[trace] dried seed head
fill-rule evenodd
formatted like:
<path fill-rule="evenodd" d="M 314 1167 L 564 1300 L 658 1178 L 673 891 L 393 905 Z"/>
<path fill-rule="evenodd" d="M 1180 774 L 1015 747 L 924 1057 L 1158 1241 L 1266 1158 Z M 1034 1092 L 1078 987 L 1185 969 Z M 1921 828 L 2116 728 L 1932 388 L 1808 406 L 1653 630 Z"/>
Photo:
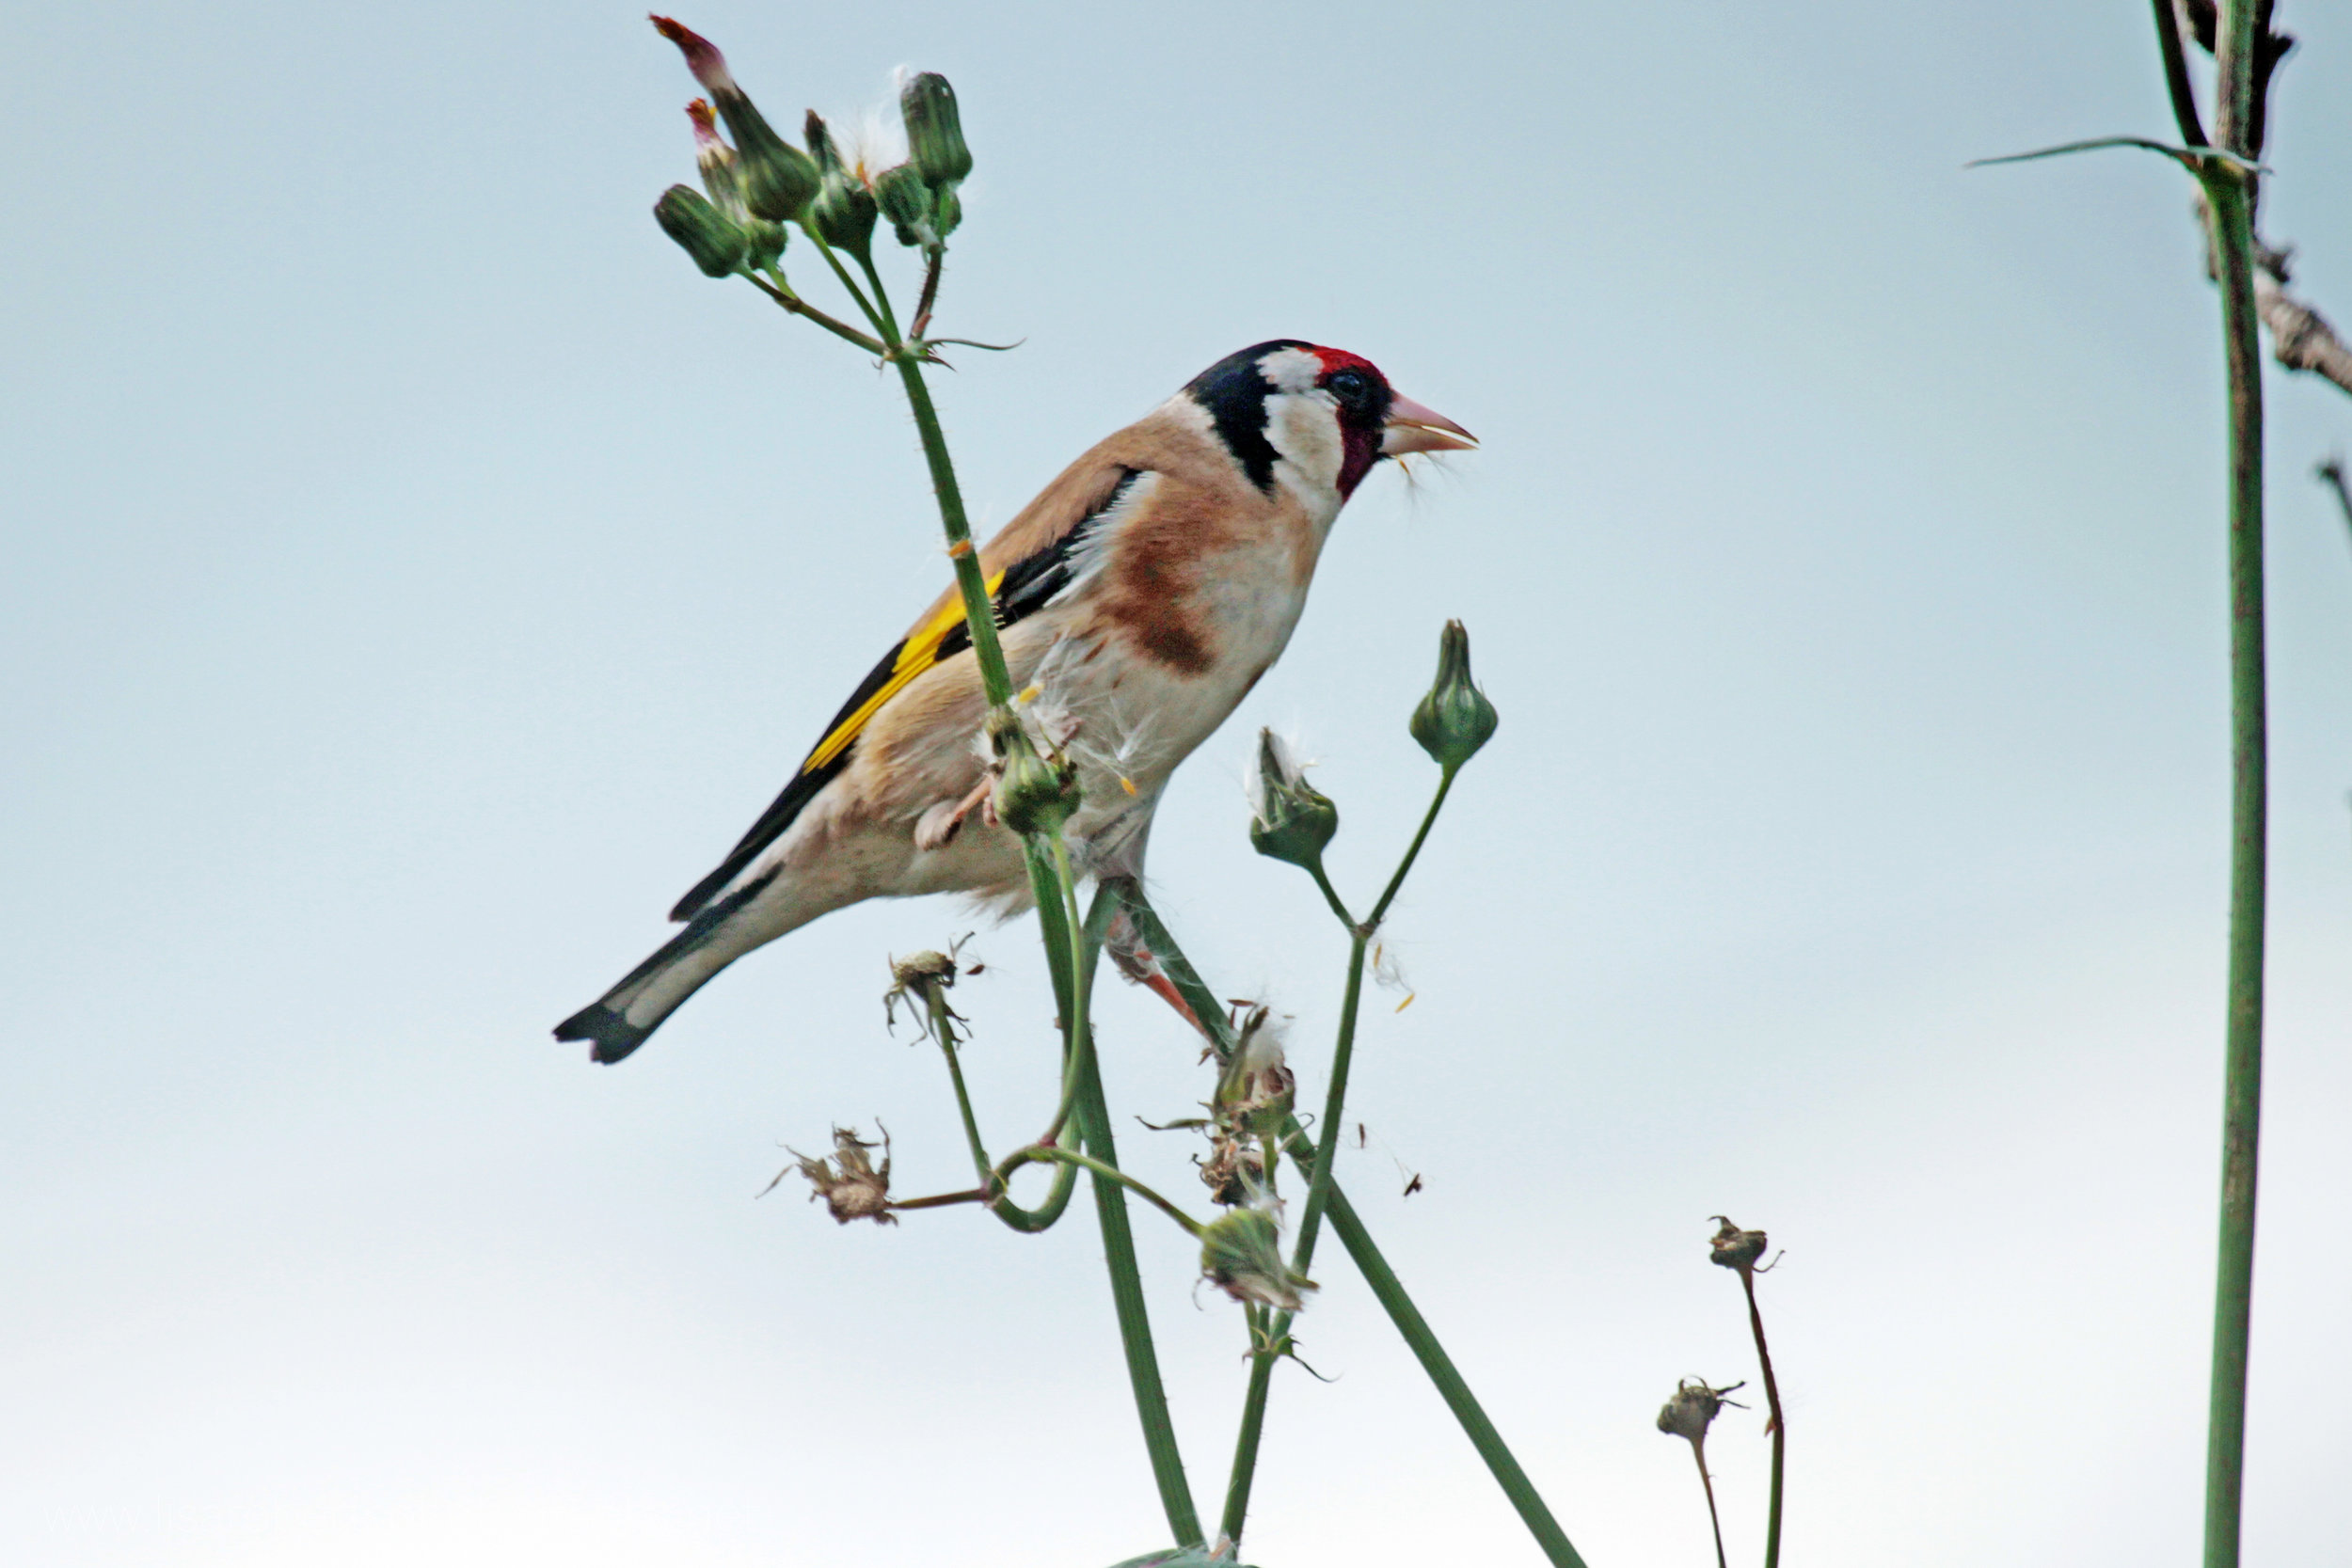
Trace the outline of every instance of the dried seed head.
<path fill-rule="evenodd" d="M 1265 1171 L 1265 1154 L 1256 1142 L 1227 1132 L 1220 1132 L 1213 1135 L 1211 1155 L 1200 1163 L 1200 1180 L 1211 1190 L 1214 1201 L 1228 1208 L 1250 1202 L 1263 1188 Z"/>
<path fill-rule="evenodd" d="M 1221 1125 L 1230 1131 L 1248 1131 L 1263 1138 L 1277 1134 L 1295 1105 L 1295 1075 L 1287 1067 L 1280 1029 L 1268 1007 L 1259 1004 L 1251 1008 L 1241 1027 L 1240 1037 L 1221 1074 L 1212 1106 Z"/>
<path fill-rule="evenodd" d="M 1680 1380 L 1676 1395 L 1660 1411 L 1656 1424 L 1661 1433 L 1685 1438 L 1695 1445 L 1702 1444 L 1709 1427 L 1722 1406 L 1727 1403 L 1738 1405 L 1723 1397 L 1743 1386 L 1742 1382 L 1722 1387 L 1711 1387 L 1703 1381 Z"/>
<path fill-rule="evenodd" d="M 1712 1239 L 1710 1260 L 1717 1265 L 1737 1270 L 1744 1275 L 1753 1272 L 1767 1247 L 1767 1233 L 1762 1230 L 1743 1230 L 1725 1216 L 1716 1215 L 1720 1228 Z"/>
<path fill-rule="evenodd" d="M 881 1144 L 884 1155 L 878 1170 L 869 1161 L 866 1152 L 877 1146 L 859 1137 L 855 1130 L 834 1127 L 834 1157 L 830 1163 L 793 1152 L 802 1174 L 813 1183 L 812 1200 L 821 1198 L 835 1220 L 844 1225 L 859 1219 L 870 1219 L 879 1224 L 895 1224 L 888 1198 L 891 1161 L 886 1129 Z"/>

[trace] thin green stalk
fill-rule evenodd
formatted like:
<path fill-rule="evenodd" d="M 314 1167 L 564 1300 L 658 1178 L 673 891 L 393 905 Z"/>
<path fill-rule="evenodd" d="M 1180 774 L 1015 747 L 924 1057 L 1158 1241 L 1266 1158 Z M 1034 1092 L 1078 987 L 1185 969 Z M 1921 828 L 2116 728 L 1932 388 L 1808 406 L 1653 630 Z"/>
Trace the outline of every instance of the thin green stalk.
<path fill-rule="evenodd" d="M 1323 1120 L 1321 1144 L 1313 1162 L 1306 1203 L 1298 1225 L 1292 1269 L 1301 1276 L 1310 1274 L 1322 1219 L 1331 1196 L 1360 1000 L 1369 936 L 1402 886 L 1444 802 L 1456 770 L 1447 768 L 1415 835 L 1369 920 L 1359 926 L 1354 921 L 1318 862 L 1308 867 L 1317 886 L 1350 935 L 1350 958 Z M 1224 1538 L 1238 1543 L 1245 1524 L 1275 1356 L 1270 1348 L 1256 1354 L 1245 1401 L 1221 1529 Z M 1286 1311 L 1273 1318 L 1269 1343 L 1279 1343 L 1295 1316 Z"/>
<path fill-rule="evenodd" d="M 2207 146 L 2206 135 L 2200 121 L 2173 0 L 2151 0 L 2171 108 L 2185 147 Z"/>
<path fill-rule="evenodd" d="M 1163 1506 L 1179 1545 L 1201 1540 L 1197 1513 L 1178 1452 L 1152 1338 L 1120 1182 L 1097 1170 L 1093 1183 L 1113 1297 L 1139 1418 Z M 986 580 L 979 566 L 952 460 L 915 352 L 909 352 L 889 315 L 887 293 L 869 268 L 880 310 L 872 315 L 898 372 L 923 446 L 986 700 L 993 708 L 1009 704 L 1011 689 Z M 1073 935 L 1066 857 L 1059 866 L 1032 841 L 1024 847 L 1068 1051 L 1079 1068 L 1078 1130 L 1080 1141 L 1103 1165 L 1116 1171 L 1117 1159 L 1097 1069 L 1083 1021 L 1087 1008 L 1084 980 L 1072 959 Z M 818 246 L 853 297 L 867 305 L 829 247 Z M 1005 1215 L 1009 1224 L 1029 1214 Z"/>
<path fill-rule="evenodd" d="M 1581 1568 L 1583 1563 L 1391 1267 L 1336 1180 L 1329 1188 L 1327 1215 L 1331 1227 L 1507 1497 L 1555 1568 Z M 1194 1012 L 1220 1057 L 1229 1054 L 1233 1043 L 1218 1004 L 1135 880 L 1120 879 L 1104 882 L 1103 895 L 1120 898 L 1124 911 L 1165 974 Z M 1295 1117 L 1287 1119 L 1281 1139 L 1303 1174 L 1312 1180 L 1312 1164 L 1300 1150 L 1310 1145 Z"/>
<path fill-rule="evenodd" d="M 1322 1124 L 1324 1135 L 1312 1164 L 1307 1200 L 1297 1229 L 1291 1270 L 1301 1276 L 1309 1275 L 1325 1208 L 1329 1204 L 1360 996 L 1367 941 L 1362 931 L 1351 926 L 1350 958 L 1342 1013 Z M 1272 1348 L 1287 1334 L 1295 1313 L 1284 1311 L 1273 1315 L 1266 1349 L 1255 1349 L 1220 1529 L 1222 1538 L 1238 1543 L 1245 1526 L 1276 1354 Z"/>
<path fill-rule="evenodd" d="M 1740 1268 L 1740 1275 L 1744 1288 L 1769 1408 L 1772 1431 L 1772 1452 L 1765 1559 L 1765 1568 L 1777 1568 L 1782 1529 L 1785 1457 L 1785 1418 L 1754 1286 L 1754 1268 Z"/>
<path fill-rule="evenodd" d="M 1204 1538 L 1173 1429 L 1155 1353 L 1121 1184 L 1096 1169 L 1092 1180 L 1109 1277 L 1135 1400 L 1155 1481 L 1170 1529 L 1178 1545 L 1199 1544 Z M 1095 1055 L 1090 1050 L 1084 1054 L 1077 1124 L 1081 1138 L 1096 1161 L 1116 1171 L 1118 1160 Z"/>
<path fill-rule="evenodd" d="M 1583 1562 L 1374 1243 L 1343 1191 L 1335 1185 L 1331 1190 L 1329 1213 L 1332 1228 L 1518 1514 L 1554 1568 L 1583 1568 Z"/>
<path fill-rule="evenodd" d="M 1364 924 L 1368 931 L 1378 927 L 1415 863 L 1446 800 L 1458 770 L 1457 767 L 1445 768 L 1432 801 L 1405 855 Z"/>
<path fill-rule="evenodd" d="M 1356 929 L 1357 923 L 1330 881 L 1321 862 L 1318 858 L 1307 867 L 1318 889 L 1326 898 L 1327 905 L 1342 926 L 1352 932 Z"/>
<path fill-rule="evenodd" d="M 810 305 L 790 290 L 748 272 L 745 276 L 787 312 L 802 316 L 833 334 L 880 357 L 888 351 L 883 343 Z"/>
<path fill-rule="evenodd" d="M 970 1152 L 984 1190 L 993 1190 L 992 1164 L 986 1153 L 961 1067 L 943 986 L 931 984 L 928 997 L 933 1035 L 942 1049 L 949 1071 Z"/>
<path fill-rule="evenodd" d="M 2262 1065 L 2263 980 L 2266 890 L 2266 743 L 2263 559 L 2262 422 L 2259 350 L 2252 287 L 2249 181 L 2218 167 L 2204 178 L 2222 300 L 2230 399 L 2230 564 L 2233 738 L 2233 829 L 2222 1172 L 2208 1450 L 2204 1558 L 2206 1568 L 2234 1568 L 2239 1560 L 2247 1373 L 2249 1341 Z M 2251 30 L 2249 0 L 2223 6 L 2223 42 Z M 2235 71 L 2225 69 L 2225 82 L 2244 76 L 2249 39 L 2239 37 Z M 2220 121 L 2225 138 L 2248 120 L 2226 106 Z"/>

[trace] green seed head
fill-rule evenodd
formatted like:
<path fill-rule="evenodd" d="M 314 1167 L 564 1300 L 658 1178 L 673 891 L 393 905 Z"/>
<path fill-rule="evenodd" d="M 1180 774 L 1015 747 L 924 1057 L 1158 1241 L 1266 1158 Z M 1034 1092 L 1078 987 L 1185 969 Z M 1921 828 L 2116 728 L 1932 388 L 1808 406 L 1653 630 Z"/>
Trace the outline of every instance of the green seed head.
<path fill-rule="evenodd" d="M 1433 687 L 1415 710 L 1408 724 L 1412 737 L 1448 772 L 1462 766 L 1488 741 L 1499 723 L 1495 708 L 1472 681 L 1468 633 L 1459 621 L 1448 621 L 1441 634 L 1439 665 Z"/>

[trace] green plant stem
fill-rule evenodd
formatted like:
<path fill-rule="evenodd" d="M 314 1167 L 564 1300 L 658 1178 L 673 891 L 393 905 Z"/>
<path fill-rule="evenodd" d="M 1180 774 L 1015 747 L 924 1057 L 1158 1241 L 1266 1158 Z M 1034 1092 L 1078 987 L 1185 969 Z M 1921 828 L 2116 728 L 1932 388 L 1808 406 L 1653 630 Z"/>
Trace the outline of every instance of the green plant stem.
<path fill-rule="evenodd" d="M 1319 858 L 1307 866 L 1316 886 L 1326 899 L 1328 907 L 1343 927 L 1354 933 L 1357 923 L 1330 881 Z"/>
<path fill-rule="evenodd" d="M 1149 1324 L 1121 1184 L 1098 1169 L 1091 1173 L 1117 1318 L 1146 1446 L 1163 1505 L 1178 1544 L 1193 1544 L 1202 1536 L 1176 1443 Z M 957 477 L 916 353 L 899 339 L 880 277 L 868 265 L 880 312 L 867 306 L 901 380 L 929 467 L 986 703 L 993 708 L 1008 705 L 1012 691 L 987 584 L 977 560 Z M 1076 1117 L 1079 1140 L 1101 1164 L 1116 1172 L 1117 1159 L 1099 1074 L 1082 1020 L 1088 1004 L 1078 968 L 1071 962 L 1073 890 L 1061 864 L 1030 841 L 1024 846 L 1064 1034 L 1065 1052 L 1076 1060 L 1079 1077 Z M 867 304 L 830 249 L 820 242 L 818 247 L 850 293 L 865 308 Z M 1009 1224 L 1035 1217 L 1024 1211 L 1004 1216 Z M 1056 1144 L 1053 1154 L 1070 1152 Z"/>
<path fill-rule="evenodd" d="M 970 1152 L 984 1191 L 993 1190 L 992 1164 L 986 1153 L 961 1067 L 943 987 L 935 982 L 930 987 L 928 998 L 933 1035 L 942 1049 L 949 1071 Z"/>
<path fill-rule="evenodd" d="M 1327 1215 L 1331 1228 L 1553 1567 L 1581 1568 L 1583 1563 L 1378 1248 L 1336 1180 L 1329 1188 Z M 1233 1041 L 1215 997 L 1150 904 L 1140 886 L 1131 879 L 1116 878 L 1104 883 L 1103 895 L 1116 896 L 1155 960 L 1195 1015 L 1220 1057 L 1230 1054 Z M 1312 1180 L 1312 1164 L 1300 1150 L 1309 1145 L 1295 1117 L 1287 1119 L 1281 1139 L 1303 1174 Z"/>
<path fill-rule="evenodd" d="M 1405 881 L 1449 793 L 1456 769 L 1447 768 L 1417 832 L 1368 921 L 1355 923 L 1318 861 L 1308 867 L 1317 886 L 1350 936 L 1349 962 L 1321 1128 L 1322 1139 L 1312 1164 L 1307 1198 L 1297 1229 L 1292 1269 L 1302 1276 L 1310 1273 L 1323 1218 L 1331 1198 L 1370 935 Z M 1238 1542 L 1243 1532 L 1276 1354 L 1269 1349 L 1255 1354 L 1236 1442 L 1222 1526 L 1223 1538 Z M 1295 1316 L 1286 1311 L 1273 1317 L 1268 1344 L 1279 1344 Z"/>
<path fill-rule="evenodd" d="M 1447 799 L 1459 767 L 1445 768 L 1432 801 L 1412 840 L 1391 879 L 1364 923 L 1367 932 L 1378 927 L 1414 864 Z"/>
<path fill-rule="evenodd" d="M 1204 1538 L 1174 1432 L 1153 1343 L 1121 1182 L 1104 1173 L 1118 1169 L 1118 1159 L 1095 1053 L 1090 1049 L 1083 1053 L 1076 1123 L 1081 1141 L 1104 1169 L 1090 1169 L 1107 1269 L 1133 1393 L 1153 1475 L 1169 1528 L 1178 1545 L 1199 1544 Z M 1107 890 L 1097 890 L 1098 903 L 1112 896 Z"/>
<path fill-rule="evenodd" d="M 1504 1493 L 1554 1568 L 1583 1568 L 1583 1560 L 1575 1550 L 1406 1291 L 1375 1244 L 1344 1194 L 1336 1184 L 1331 1190 L 1329 1216 L 1335 1233 Z"/>
<path fill-rule="evenodd" d="M 1171 1218 L 1197 1240 L 1202 1237 L 1205 1227 L 1148 1185 L 1119 1169 L 1086 1154 L 1053 1145 L 1027 1145 L 1009 1158 L 1008 1164 L 1012 1169 L 1028 1163 L 1057 1162 L 1085 1169 L 1099 1178 L 1110 1180 L 1133 1191 Z"/>
<path fill-rule="evenodd" d="M 2185 147 L 2200 147 L 2208 144 L 2199 117 L 2173 0 L 2152 0 L 2154 24 L 2157 32 L 2169 95 L 2179 133 Z"/>
<path fill-rule="evenodd" d="M 2266 890 L 2266 739 L 2263 559 L 2262 430 L 2259 346 L 2252 286 L 2250 181 L 2217 166 L 2204 176 L 2222 303 L 2230 398 L 2229 536 L 2232 674 L 2233 823 L 2222 1169 L 2208 1449 L 2204 1553 L 2205 1568 L 2234 1568 L 2239 1561 L 2247 1375 L 2249 1354 L 2261 1096 L 2264 958 Z M 2234 73 L 2228 40 L 2251 29 L 2250 0 L 2227 0 L 2222 8 L 2224 90 L 2243 92 L 2248 40 L 2240 37 Z M 2225 140 L 2249 119 L 2227 100 L 2219 122 Z"/>
<path fill-rule="evenodd" d="M 1782 1529 L 1785 1461 L 1785 1418 L 1756 1293 L 1753 1268 L 1741 1268 L 1740 1273 L 1745 1294 L 1770 1413 L 1772 1431 L 1772 1452 L 1765 1559 L 1765 1568 L 1777 1568 Z"/>
<path fill-rule="evenodd" d="M 755 275 L 746 273 L 746 277 L 787 312 L 801 316 L 838 337 L 879 357 L 887 353 L 885 345 L 876 339 L 861 332 L 803 300 L 797 293 Z"/>
<path fill-rule="evenodd" d="M 1362 930 L 1350 924 L 1350 963 L 1322 1125 L 1324 1137 L 1311 1164 L 1308 1195 L 1294 1247 L 1293 1273 L 1303 1276 L 1309 1274 L 1323 1215 L 1332 1197 L 1333 1177 L 1360 997 L 1367 940 Z M 1276 1354 L 1272 1349 L 1287 1333 L 1295 1314 L 1285 1310 L 1273 1316 L 1265 1349 L 1253 1348 L 1253 1362 L 1237 1436 L 1221 1526 L 1222 1538 L 1238 1543 L 1246 1521 Z M 1283 1141 L 1287 1145 L 1290 1134 L 1286 1127 Z"/>

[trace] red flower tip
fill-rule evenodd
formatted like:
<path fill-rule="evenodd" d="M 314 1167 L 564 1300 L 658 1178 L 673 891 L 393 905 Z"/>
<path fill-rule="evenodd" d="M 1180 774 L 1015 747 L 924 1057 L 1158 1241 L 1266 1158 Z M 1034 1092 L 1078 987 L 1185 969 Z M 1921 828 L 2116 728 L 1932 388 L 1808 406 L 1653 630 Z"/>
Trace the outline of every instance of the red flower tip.
<path fill-rule="evenodd" d="M 670 17 L 649 14 L 649 20 L 661 35 L 679 48 L 691 71 L 706 90 L 715 94 L 736 90 L 723 55 L 715 45 Z"/>
<path fill-rule="evenodd" d="M 691 102 L 687 107 L 698 150 L 723 145 L 717 132 L 714 110 L 707 101 L 698 98 Z"/>

